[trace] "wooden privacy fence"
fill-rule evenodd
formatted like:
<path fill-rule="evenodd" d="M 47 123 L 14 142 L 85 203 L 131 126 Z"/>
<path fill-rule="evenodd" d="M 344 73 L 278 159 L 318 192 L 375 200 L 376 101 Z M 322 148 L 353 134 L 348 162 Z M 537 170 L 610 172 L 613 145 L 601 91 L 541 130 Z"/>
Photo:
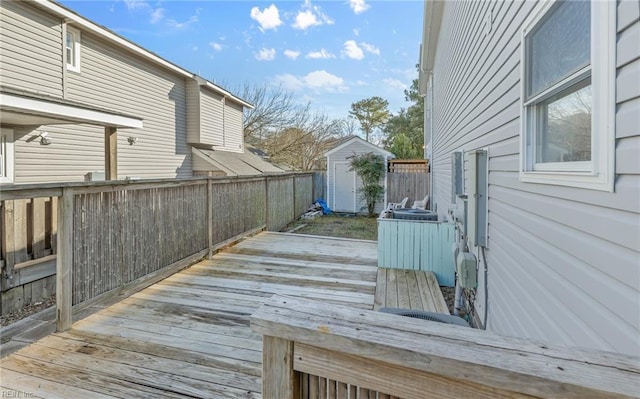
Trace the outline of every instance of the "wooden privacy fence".
<path fill-rule="evenodd" d="M 237 178 L 207 178 L 126 182 L 74 183 L 59 185 L 6 186 L 0 192 L 2 219 L 2 291 L 14 289 L 29 276 L 39 276 L 36 272 L 46 266 L 46 276 L 57 272 L 56 281 L 59 331 L 71 327 L 71 306 L 88 304 L 171 274 L 242 235 L 263 229 L 278 230 L 304 212 L 312 202 L 313 174 L 291 173 L 284 175 Z"/>
<path fill-rule="evenodd" d="M 334 305 L 298 298 L 275 295 L 251 316 L 251 329 L 263 335 L 263 399 L 301 399 L 376 398 L 380 399 L 501 398 L 573 398 L 638 398 L 639 357 L 579 348 L 556 347 L 525 339 L 502 336 L 481 330 Z"/>
<path fill-rule="evenodd" d="M 413 201 L 422 200 L 429 192 L 429 174 L 424 170 L 412 171 L 399 170 L 401 171 L 387 173 L 387 197 L 389 202 L 400 202 L 403 198 L 407 197 L 410 199 L 406 206 L 411 206 Z"/>

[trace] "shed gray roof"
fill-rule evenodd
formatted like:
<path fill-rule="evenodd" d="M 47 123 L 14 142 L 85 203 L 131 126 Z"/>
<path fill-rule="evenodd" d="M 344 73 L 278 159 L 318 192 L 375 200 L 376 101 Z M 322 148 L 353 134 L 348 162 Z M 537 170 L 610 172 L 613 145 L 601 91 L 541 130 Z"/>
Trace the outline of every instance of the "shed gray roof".
<path fill-rule="evenodd" d="M 360 141 L 362 145 L 368 148 L 373 152 L 379 153 L 389 158 L 395 158 L 394 154 L 375 145 L 366 141 L 358 136 L 348 136 L 348 139 L 342 141 L 331 149 L 325 153 L 325 158 L 336 152 L 342 149 L 355 142 Z"/>
<path fill-rule="evenodd" d="M 267 173 L 283 173 L 283 170 L 263 160 L 259 157 L 249 152 L 239 153 L 201 149 L 195 149 L 193 150 L 214 167 L 225 172 L 228 176 L 246 176 L 257 175 Z"/>

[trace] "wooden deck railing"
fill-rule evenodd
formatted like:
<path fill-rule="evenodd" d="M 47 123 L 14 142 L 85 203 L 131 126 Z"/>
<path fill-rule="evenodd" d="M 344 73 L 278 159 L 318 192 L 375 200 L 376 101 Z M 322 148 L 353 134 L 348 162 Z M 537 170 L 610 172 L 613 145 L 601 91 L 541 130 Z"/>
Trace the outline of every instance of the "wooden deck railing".
<path fill-rule="evenodd" d="M 263 229 L 278 230 L 305 211 L 312 201 L 313 174 L 291 174 L 240 178 L 200 178 L 181 180 L 170 179 L 149 181 L 80 183 L 13 186 L 3 186 L 0 192 L 2 216 L 2 290 L 6 291 L 14 288 L 29 275 L 33 280 L 44 272 L 48 276 L 57 272 L 56 285 L 58 308 L 58 330 L 64 330 L 70 327 L 72 306 L 88 303 L 161 278 L 214 251 L 240 235 Z"/>
<path fill-rule="evenodd" d="M 0 224 L 2 233 L 0 239 L 0 271 L 2 269 L 1 290 L 4 291 L 51 276 L 55 273 L 55 257 L 57 226 L 57 197 L 34 197 L 31 198 L 0 202 Z"/>
<path fill-rule="evenodd" d="M 285 296 L 273 296 L 251 318 L 251 329 L 263 335 L 263 399 L 405 398 L 409 399 L 456 398 L 634 398 L 640 394 L 640 358 L 593 350 L 551 346 L 529 340 L 496 335 L 486 331 L 431 322 L 382 313 L 361 310 Z"/>

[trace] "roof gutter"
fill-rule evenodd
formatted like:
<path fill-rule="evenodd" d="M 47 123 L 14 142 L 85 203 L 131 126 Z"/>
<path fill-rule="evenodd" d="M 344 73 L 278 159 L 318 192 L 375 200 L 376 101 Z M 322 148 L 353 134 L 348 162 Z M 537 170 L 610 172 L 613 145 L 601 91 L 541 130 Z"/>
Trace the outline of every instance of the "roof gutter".
<path fill-rule="evenodd" d="M 444 1 L 440 0 L 426 0 L 424 8 L 423 37 L 420 52 L 419 83 L 419 94 L 425 97 L 427 90 L 427 86 L 429 78 L 433 70 L 441 24 L 444 5 Z"/>
<path fill-rule="evenodd" d="M 223 89 L 217 85 L 209 81 L 202 77 L 197 75 L 193 75 L 193 78 L 197 81 L 200 86 L 204 86 L 216 92 L 226 98 L 228 98 L 242 105 L 247 108 L 252 109 L 255 107 L 253 105 L 245 101 L 234 95 L 228 91 Z"/>

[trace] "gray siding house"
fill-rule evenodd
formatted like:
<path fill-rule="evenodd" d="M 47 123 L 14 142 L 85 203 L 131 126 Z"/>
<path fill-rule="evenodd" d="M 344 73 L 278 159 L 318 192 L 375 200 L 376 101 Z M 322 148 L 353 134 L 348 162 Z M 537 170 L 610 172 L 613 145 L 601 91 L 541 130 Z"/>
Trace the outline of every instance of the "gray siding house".
<path fill-rule="evenodd" d="M 444 2 L 427 0 L 426 4 L 420 70 L 420 89 L 426 97 L 425 140 L 431 167 L 433 205 L 440 217 L 460 222 L 461 202 L 467 202 L 467 236 L 459 237 L 477 260 L 478 289 L 467 289 L 476 321 L 494 332 L 556 343 L 640 355 L 640 3 L 636 0 L 580 2 L 470 2 Z"/>
<path fill-rule="evenodd" d="M 173 64 L 58 4 L 47 0 L 32 1 L 4 1 L 0 3 L 0 96 L 0 123 L 2 127 L 0 180 L 5 183 L 28 183 L 83 180 L 88 172 L 103 171 L 107 179 L 140 178 L 183 178 L 193 176 L 193 148 L 240 153 L 244 152 L 242 114 L 243 108 L 252 106 L 218 86 Z"/>
<path fill-rule="evenodd" d="M 395 155 L 375 145 L 370 143 L 359 137 L 358 136 L 348 137 L 338 142 L 335 147 L 325 153 L 327 160 L 327 185 L 326 189 L 327 197 L 327 204 L 333 211 L 355 213 L 366 212 L 367 206 L 366 202 L 361 197 L 358 190 L 363 185 L 355 172 L 350 170 L 349 157 L 353 155 L 360 155 L 372 152 L 381 156 L 385 159 L 385 167 L 388 160 L 396 157 Z M 376 204 L 376 212 L 381 212 L 387 202 L 386 187 L 384 199 Z M 386 177 L 384 184 L 386 185 Z"/>

